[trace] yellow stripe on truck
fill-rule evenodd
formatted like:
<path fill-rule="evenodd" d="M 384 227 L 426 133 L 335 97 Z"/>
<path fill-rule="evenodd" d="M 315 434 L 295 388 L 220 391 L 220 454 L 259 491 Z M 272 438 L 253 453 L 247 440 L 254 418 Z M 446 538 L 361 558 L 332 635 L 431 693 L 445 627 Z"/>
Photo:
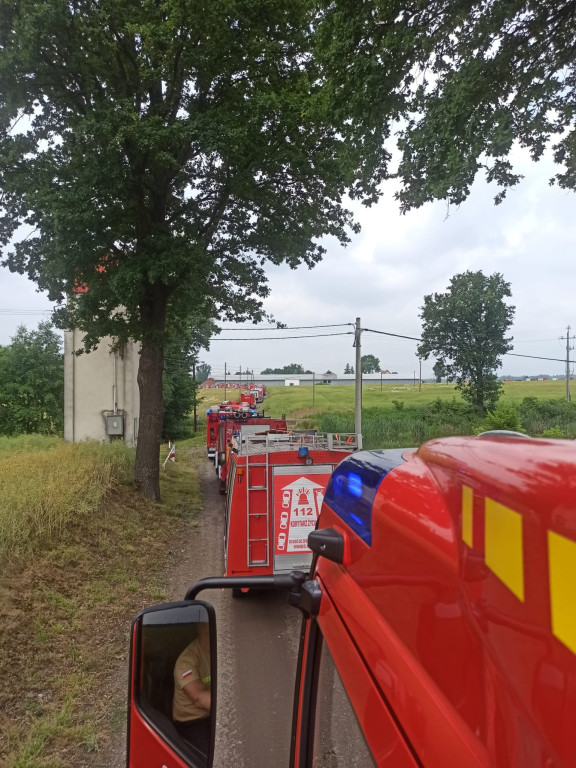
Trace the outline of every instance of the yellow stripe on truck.
<path fill-rule="evenodd" d="M 576 653 L 576 613 L 574 609 L 574 585 L 576 581 L 576 542 L 566 538 L 552 531 L 548 531 L 548 549 L 552 633 L 573 652 Z"/>
<path fill-rule="evenodd" d="M 524 572 L 522 522 L 522 516 L 513 510 L 487 497 L 485 501 L 485 558 L 486 564 L 490 569 L 520 600 L 524 602 Z"/>
<path fill-rule="evenodd" d="M 469 547 L 473 548 L 473 489 L 464 485 L 462 487 L 462 539 Z"/>

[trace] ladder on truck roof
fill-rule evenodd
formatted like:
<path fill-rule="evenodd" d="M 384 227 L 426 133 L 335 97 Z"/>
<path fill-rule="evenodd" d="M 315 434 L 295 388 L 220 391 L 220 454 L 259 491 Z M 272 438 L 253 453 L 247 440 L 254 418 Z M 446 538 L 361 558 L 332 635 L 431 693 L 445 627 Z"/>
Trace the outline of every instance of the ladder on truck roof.
<path fill-rule="evenodd" d="M 251 453 L 246 453 L 246 484 L 247 534 L 247 562 L 249 567 L 259 566 L 266 567 L 270 565 L 269 548 L 270 522 L 269 477 L 269 469 L 268 450 L 264 450 L 264 461 L 258 460 L 251 461 Z M 263 493 L 265 498 L 265 538 L 259 537 L 251 537 L 251 519 L 260 517 L 264 512 L 260 511 L 253 511 L 261 509 L 257 504 L 250 504 L 251 492 Z M 264 467 L 264 485 L 251 485 L 251 468 Z M 262 544 L 265 555 L 263 559 L 252 559 L 253 545 Z M 258 459 L 261 454 L 253 455 L 253 459 Z"/>
<path fill-rule="evenodd" d="M 268 567 L 270 563 L 269 541 L 270 535 L 271 516 L 269 486 L 270 465 L 269 458 L 270 453 L 282 451 L 296 451 L 305 444 L 309 449 L 352 452 L 358 448 L 358 436 L 354 433 L 339 434 L 333 433 L 318 433 L 314 431 L 304 431 L 297 433 L 289 433 L 275 434 L 267 431 L 263 434 L 241 434 L 233 440 L 237 454 L 246 458 L 247 554 L 248 567 Z M 265 538 L 261 536 L 251 536 L 251 520 L 265 514 Z M 251 478 L 251 468 L 264 467 L 264 481 L 262 485 L 253 485 Z M 265 505 L 251 504 L 251 496 L 254 492 L 263 493 L 265 498 Z M 259 549 L 265 553 L 262 559 L 252 558 L 252 549 Z"/>

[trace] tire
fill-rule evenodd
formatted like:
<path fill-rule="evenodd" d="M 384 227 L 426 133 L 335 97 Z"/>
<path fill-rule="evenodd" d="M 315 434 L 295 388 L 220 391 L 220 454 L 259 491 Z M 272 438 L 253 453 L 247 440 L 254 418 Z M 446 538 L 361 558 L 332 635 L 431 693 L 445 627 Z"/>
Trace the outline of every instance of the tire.
<path fill-rule="evenodd" d="M 247 593 L 243 592 L 241 588 L 233 588 L 232 591 L 232 597 L 236 599 L 240 599 L 244 598 Z"/>
<path fill-rule="evenodd" d="M 225 495 L 226 493 L 226 486 L 224 482 L 220 480 L 219 481 L 219 492 L 221 495 Z"/>

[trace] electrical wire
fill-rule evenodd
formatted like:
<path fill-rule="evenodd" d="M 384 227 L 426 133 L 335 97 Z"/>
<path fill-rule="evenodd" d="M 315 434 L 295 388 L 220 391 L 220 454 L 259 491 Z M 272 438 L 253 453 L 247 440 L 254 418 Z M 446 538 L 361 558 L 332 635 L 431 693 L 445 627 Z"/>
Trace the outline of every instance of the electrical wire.
<path fill-rule="evenodd" d="M 290 330 L 303 329 L 326 328 L 349 326 L 353 326 L 353 323 L 340 323 L 338 324 L 315 325 L 307 326 L 285 326 L 281 327 L 275 326 L 270 326 L 262 328 L 237 328 L 230 326 L 220 327 L 219 330 L 226 331 L 252 331 L 277 330 Z"/>
<path fill-rule="evenodd" d="M 352 331 L 348 332 L 343 332 L 327 334 L 302 335 L 296 336 L 268 337 L 257 337 L 233 338 L 211 337 L 210 343 L 218 341 L 243 341 L 276 340 L 293 339 L 316 338 L 328 337 L 346 335 L 353 335 Z"/>

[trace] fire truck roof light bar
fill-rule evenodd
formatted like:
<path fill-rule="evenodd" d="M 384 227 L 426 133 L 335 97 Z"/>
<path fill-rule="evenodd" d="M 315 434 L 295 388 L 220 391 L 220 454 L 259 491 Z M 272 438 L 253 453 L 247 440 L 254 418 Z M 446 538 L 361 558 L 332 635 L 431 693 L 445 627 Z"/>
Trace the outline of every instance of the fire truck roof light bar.
<path fill-rule="evenodd" d="M 375 495 L 380 483 L 389 472 L 404 461 L 402 457 L 404 450 L 390 449 L 391 450 L 365 451 L 354 454 L 342 461 L 335 469 L 328 484 L 324 501 L 343 522 L 349 527 L 370 547 L 372 539 L 372 508 Z"/>

